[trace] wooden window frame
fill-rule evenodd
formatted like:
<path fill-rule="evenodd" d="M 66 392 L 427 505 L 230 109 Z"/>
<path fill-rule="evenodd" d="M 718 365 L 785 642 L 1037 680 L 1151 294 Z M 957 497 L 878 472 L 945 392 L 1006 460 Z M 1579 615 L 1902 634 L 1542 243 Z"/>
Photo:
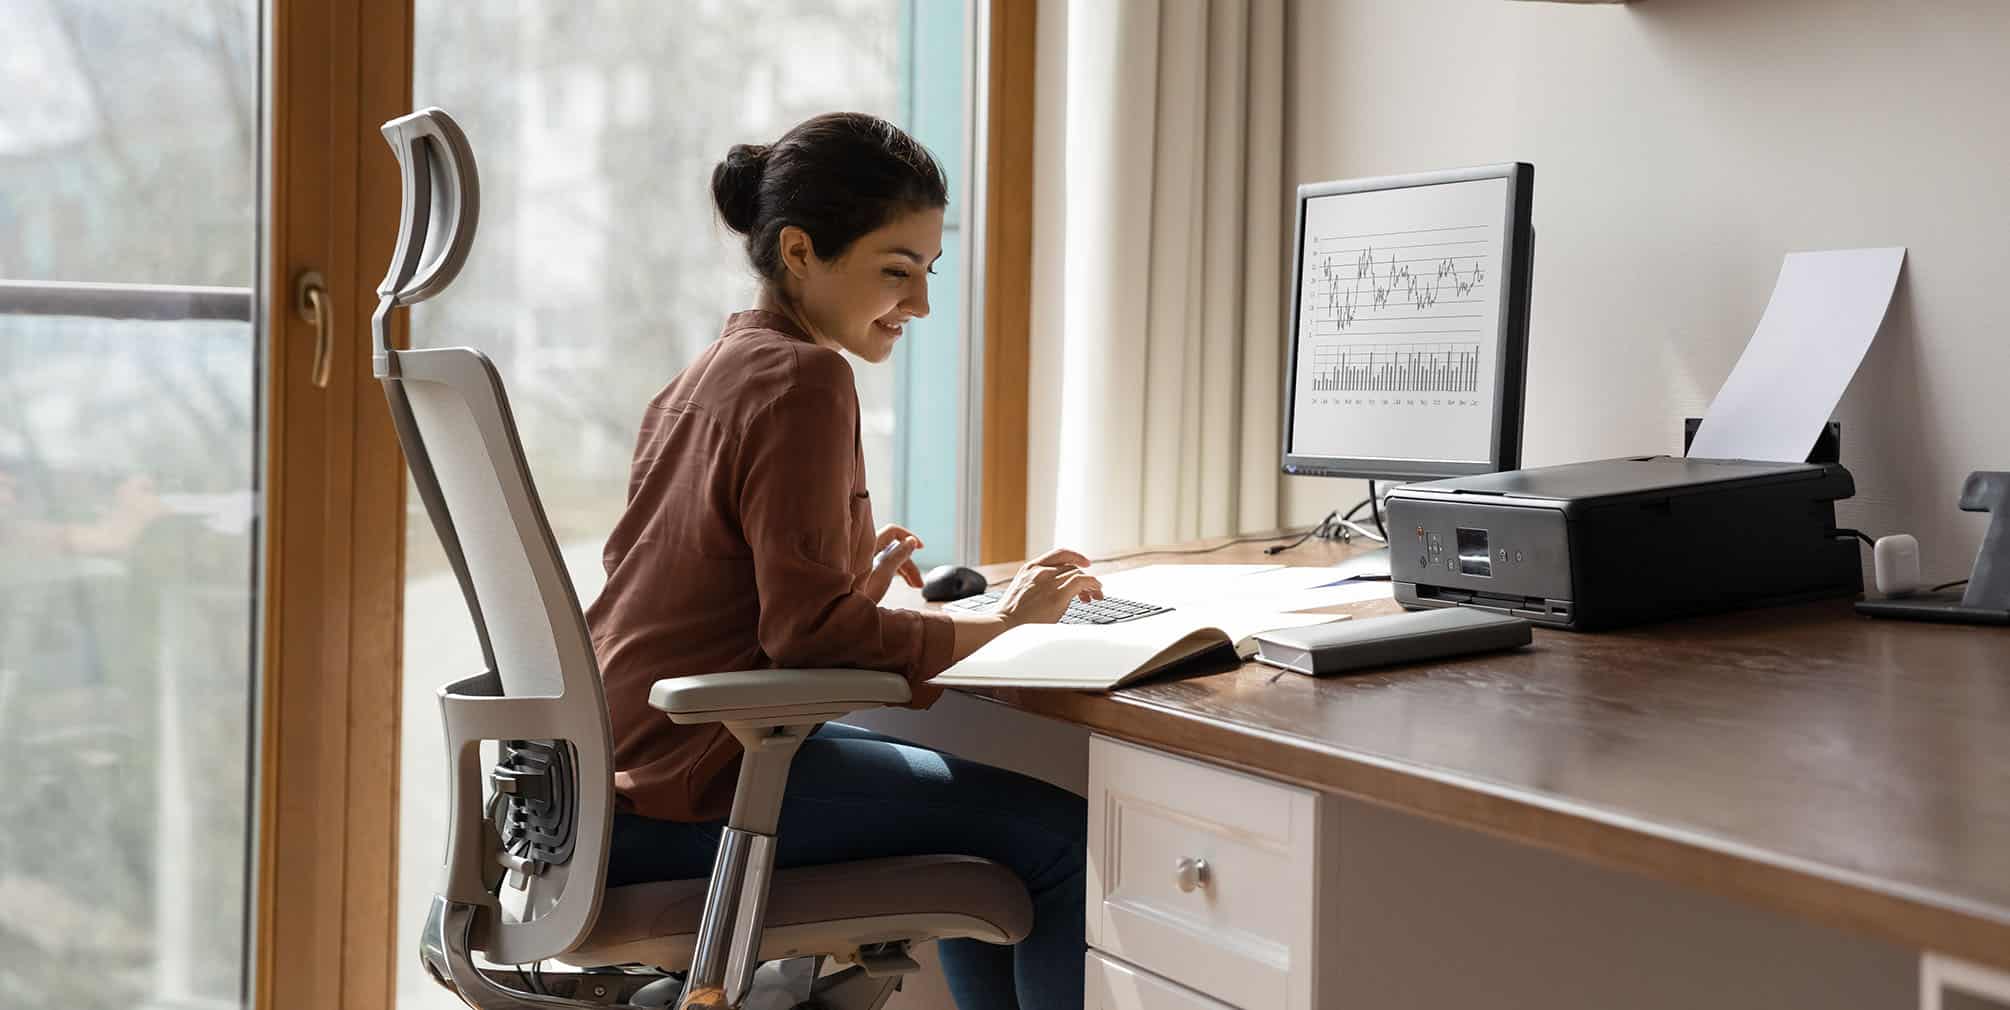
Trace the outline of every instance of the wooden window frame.
<path fill-rule="evenodd" d="M 984 242 L 982 417 L 980 464 L 979 560 L 986 564 L 1022 559 L 1027 555 L 1029 382 L 1031 332 L 1037 0 L 990 0 L 989 9 L 986 112 Z"/>
<path fill-rule="evenodd" d="M 378 126 L 412 109 L 413 0 L 357 0 L 344 4 L 272 0 L 266 12 L 265 241 L 261 262 L 266 362 L 265 498 L 252 913 L 250 1003 L 259 1010 L 391 1010 L 397 992 L 397 896 L 405 470 L 381 391 L 371 374 L 366 322 L 377 301 L 374 288 L 394 242 L 401 197 L 398 165 L 379 139 Z M 1025 556 L 1028 361 L 1030 342 L 1036 0 L 991 0 L 987 79 L 984 334 L 981 553 L 986 562 Z M 334 318 L 334 367 L 325 389 L 309 381 L 315 333 L 291 306 L 294 279 L 306 269 L 323 273 Z M 394 339 L 407 340 L 405 313 L 394 318 Z"/>
<path fill-rule="evenodd" d="M 266 7 L 266 238 L 262 258 L 266 376 L 264 563 L 250 995 L 258 1010 L 370 1010 L 394 1005 L 400 657 L 405 474 L 381 388 L 372 376 L 367 323 L 395 236 L 401 200 L 399 169 L 377 128 L 411 108 L 412 0 L 355 0 L 343 4 L 274 0 Z M 322 273 L 331 310 L 333 366 L 325 389 L 310 381 L 315 332 L 291 306 L 294 279 L 306 269 Z"/>

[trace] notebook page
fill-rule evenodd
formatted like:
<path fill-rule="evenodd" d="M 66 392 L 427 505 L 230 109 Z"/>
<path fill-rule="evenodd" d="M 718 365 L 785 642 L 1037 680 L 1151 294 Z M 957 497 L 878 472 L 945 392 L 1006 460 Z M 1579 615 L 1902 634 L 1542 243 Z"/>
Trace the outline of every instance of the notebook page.
<path fill-rule="evenodd" d="M 1304 626 L 1338 619 L 1341 615 L 1255 613 L 1230 611 L 1206 613 L 1196 610 L 1178 610 L 1148 618 L 1109 625 L 1025 625 L 1009 630 L 931 681 L 942 686 L 1006 686 L 1098 690 L 1111 689 L 1139 671 L 1147 671 L 1219 644 L 1232 643 L 1246 656 L 1250 636 L 1266 630 Z"/>

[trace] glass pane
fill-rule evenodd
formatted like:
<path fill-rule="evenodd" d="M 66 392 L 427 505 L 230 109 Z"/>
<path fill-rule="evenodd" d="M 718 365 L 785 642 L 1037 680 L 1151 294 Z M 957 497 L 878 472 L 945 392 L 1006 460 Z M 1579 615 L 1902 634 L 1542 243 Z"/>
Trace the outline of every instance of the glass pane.
<path fill-rule="evenodd" d="M 464 125 L 480 163 L 483 217 L 468 267 L 444 297 L 417 307 L 412 327 L 414 345 L 471 344 L 491 355 L 505 379 L 540 494 L 583 603 L 603 585 L 598 554 L 623 505 L 630 457 L 644 404 L 715 336 L 728 313 L 751 306 L 756 287 L 736 238 L 716 222 L 709 186 L 711 169 L 733 143 L 771 140 L 802 119 L 835 109 L 874 112 L 912 129 L 951 173 L 945 256 L 931 285 L 932 317 L 916 323 L 892 363 L 876 367 L 856 362 L 868 475 L 875 500 L 893 504 L 877 518 L 913 527 L 929 545 L 922 564 L 957 559 L 962 350 L 962 265 L 965 3 L 928 0 L 742 0 L 595 7 L 423 0 L 416 5 L 415 103 L 445 107 Z M 459 591 L 415 496 L 408 516 L 399 959 L 401 1006 L 457 1006 L 402 953 L 414 948 L 443 850 L 445 766 L 433 693 L 442 682 L 478 669 L 480 654 Z"/>
<path fill-rule="evenodd" d="M 0 360 L 0 768 L 6 771 L 8 809 L 0 830 L 0 1007 L 239 1007 L 244 1001 L 251 707 L 255 665 L 258 339 L 251 318 L 255 247 L 256 6 L 248 0 L 129 2 L 0 0 Z"/>

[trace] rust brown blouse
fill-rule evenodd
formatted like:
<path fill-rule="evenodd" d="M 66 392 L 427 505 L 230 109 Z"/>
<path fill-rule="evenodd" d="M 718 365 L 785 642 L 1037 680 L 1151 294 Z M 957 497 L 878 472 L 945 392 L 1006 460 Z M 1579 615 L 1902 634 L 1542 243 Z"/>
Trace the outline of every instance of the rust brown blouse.
<path fill-rule="evenodd" d="M 859 590 L 868 571 L 875 529 L 859 437 L 859 408 L 851 368 L 839 352 L 817 345 L 784 316 L 750 310 L 730 316 L 722 335 L 652 400 L 643 418 L 632 465 L 627 504 L 605 547 L 606 587 L 586 613 L 604 684 L 614 741 L 615 787 L 624 809 L 659 819 L 694 821 L 723 817 L 729 810 L 740 747 L 722 726 L 678 726 L 646 703 L 651 685 L 659 679 L 703 673 L 782 667 L 853 667 L 899 672 L 915 683 L 914 706 L 931 704 L 941 690 L 921 683 L 948 666 L 955 632 L 947 615 L 882 608 Z"/>

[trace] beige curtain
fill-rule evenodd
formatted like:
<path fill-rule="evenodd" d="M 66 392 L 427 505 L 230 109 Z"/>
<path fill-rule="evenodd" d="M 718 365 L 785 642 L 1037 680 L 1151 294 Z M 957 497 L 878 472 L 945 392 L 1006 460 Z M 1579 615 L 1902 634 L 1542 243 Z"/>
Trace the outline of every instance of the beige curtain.
<path fill-rule="evenodd" d="M 1280 272 L 1285 230 L 1281 164 L 1283 0 L 1074 0 L 1065 4 L 1065 147 L 1042 183 L 1065 188 L 1039 202 L 1048 255 L 1057 229 L 1063 268 L 1035 298 L 1059 303 L 1059 329 L 1035 340 L 1059 386 L 1053 443 L 1033 459 L 1052 463 L 1051 479 L 1033 474 L 1032 492 L 1053 497 L 1028 509 L 1035 522 L 1051 514 L 1051 541 L 1093 552 L 1277 526 L 1280 377 L 1283 352 Z"/>

